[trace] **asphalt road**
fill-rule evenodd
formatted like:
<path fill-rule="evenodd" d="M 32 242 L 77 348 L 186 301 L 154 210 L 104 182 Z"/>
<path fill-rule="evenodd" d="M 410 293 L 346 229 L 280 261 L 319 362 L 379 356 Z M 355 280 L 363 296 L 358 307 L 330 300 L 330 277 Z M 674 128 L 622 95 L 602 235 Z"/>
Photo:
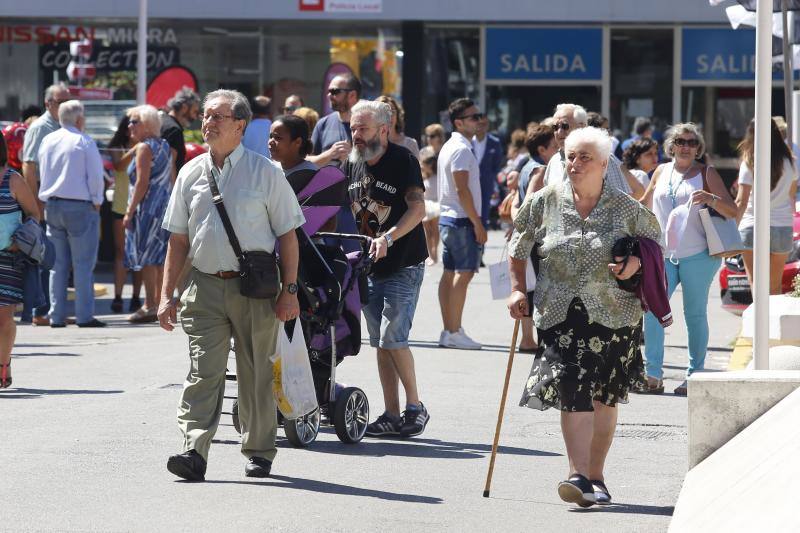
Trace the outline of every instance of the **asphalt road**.
<path fill-rule="evenodd" d="M 225 414 L 210 453 L 206 484 L 180 482 L 165 470 L 166 457 L 179 450 L 180 438 L 175 419 L 176 403 L 188 365 L 185 335 L 179 331 L 169 334 L 152 325 L 130 326 L 120 316 L 103 315 L 111 300 L 98 301 L 99 314 L 111 324 L 106 330 L 62 329 L 20 326 L 14 352 L 13 371 L 15 388 L 0 392 L 0 531 L 403 531 L 666 531 L 687 467 L 686 399 L 667 394 L 659 397 L 636 396 L 620 409 L 620 425 L 608 460 L 606 480 L 616 505 L 579 511 L 557 499 L 556 485 L 568 472 L 556 411 L 537 412 L 516 406 L 531 363 L 531 355 L 516 356 L 490 499 L 482 496 L 513 324 L 500 301 L 491 301 L 487 270 L 483 270 L 470 289 L 464 321 L 466 331 L 486 346 L 481 352 L 442 350 L 435 345 L 441 328 L 436 291 L 440 267 L 428 268 L 412 334 L 420 392 L 433 418 L 423 436 L 410 440 L 367 440 L 355 445 L 342 445 L 331 430 L 325 429 L 310 449 L 292 449 L 279 430 L 279 453 L 269 480 L 244 478 L 238 436 Z M 362 387 L 371 401 L 373 418 L 383 409 L 373 351 L 365 349 L 339 366 L 339 381 Z M 712 333 L 708 367 L 724 369 L 740 320 L 719 309 L 718 291 L 714 288 L 709 306 Z M 676 386 L 685 368 L 686 337 L 678 292 L 673 300 L 677 323 L 667 330 L 667 391 Z M 491 233 L 487 262 L 498 260 L 503 246 L 500 233 Z M 224 408 L 227 413 L 236 394 L 236 383 L 229 383 Z"/>

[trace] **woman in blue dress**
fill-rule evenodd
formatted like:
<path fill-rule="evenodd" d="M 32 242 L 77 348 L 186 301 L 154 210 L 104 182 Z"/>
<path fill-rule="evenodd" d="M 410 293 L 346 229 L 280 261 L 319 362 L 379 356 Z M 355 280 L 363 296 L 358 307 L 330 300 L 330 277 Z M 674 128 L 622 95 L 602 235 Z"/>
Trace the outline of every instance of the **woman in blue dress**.
<path fill-rule="evenodd" d="M 12 383 L 10 364 L 12 348 L 15 340 L 16 328 L 13 315 L 16 305 L 23 301 L 23 265 L 18 251 L 12 239 L 13 233 L 21 223 L 23 216 L 39 220 L 39 209 L 34 195 L 21 175 L 7 166 L 8 154 L 4 138 L 0 134 L 0 389 L 9 387 Z"/>
<path fill-rule="evenodd" d="M 135 156 L 128 169 L 131 184 L 128 206 L 123 222 L 126 229 L 125 258 L 126 267 L 136 272 L 141 270 L 145 293 L 145 301 L 143 306 L 127 318 L 134 323 L 155 322 L 158 304 L 169 233 L 160 227 L 175 179 L 174 163 L 175 152 L 160 135 L 160 119 L 157 109 L 149 105 L 141 105 L 128 110 L 130 137 L 138 143 L 135 149 Z"/>

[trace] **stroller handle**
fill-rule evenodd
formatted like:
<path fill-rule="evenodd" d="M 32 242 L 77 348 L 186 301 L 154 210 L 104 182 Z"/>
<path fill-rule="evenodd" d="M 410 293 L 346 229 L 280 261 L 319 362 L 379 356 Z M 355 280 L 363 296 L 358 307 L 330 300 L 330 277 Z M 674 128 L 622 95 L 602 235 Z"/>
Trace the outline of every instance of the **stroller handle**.
<path fill-rule="evenodd" d="M 335 238 L 345 240 L 356 240 L 360 241 L 365 244 L 369 245 L 373 239 L 368 236 L 361 235 L 355 234 L 351 234 L 328 232 L 318 232 L 311 237 L 330 238 Z"/>

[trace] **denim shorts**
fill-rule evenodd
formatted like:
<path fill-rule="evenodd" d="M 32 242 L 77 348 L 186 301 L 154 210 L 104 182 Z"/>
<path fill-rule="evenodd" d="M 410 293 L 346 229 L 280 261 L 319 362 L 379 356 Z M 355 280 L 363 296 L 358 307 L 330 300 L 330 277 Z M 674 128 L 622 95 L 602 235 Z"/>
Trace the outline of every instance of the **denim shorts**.
<path fill-rule="evenodd" d="M 471 225 L 465 226 L 440 225 L 439 228 L 441 241 L 443 245 L 442 262 L 444 270 L 459 272 L 478 272 L 481 258 L 482 246 L 477 243 L 474 229 Z"/>
<path fill-rule="evenodd" d="M 417 265 L 403 268 L 385 277 L 368 276 L 369 301 L 363 310 L 367 325 L 371 347 L 378 347 L 389 350 L 408 347 L 408 339 L 424 275 L 424 262 Z"/>
<path fill-rule="evenodd" d="M 770 253 L 777 254 L 791 253 L 793 242 L 793 228 L 788 226 L 770 226 Z M 744 245 L 746 249 L 752 250 L 754 241 L 754 227 L 750 226 L 739 230 Z"/>

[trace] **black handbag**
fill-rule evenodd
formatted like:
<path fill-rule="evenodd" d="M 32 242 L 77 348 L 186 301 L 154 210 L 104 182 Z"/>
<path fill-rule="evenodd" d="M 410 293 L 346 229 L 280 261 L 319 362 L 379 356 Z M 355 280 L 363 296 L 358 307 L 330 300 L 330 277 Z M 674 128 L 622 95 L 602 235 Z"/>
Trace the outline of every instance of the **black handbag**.
<path fill-rule="evenodd" d="M 237 238 L 223 202 L 214 174 L 215 170 L 212 168 L 209 183 L 212 195 L 212 201 L 216 207 L 233 250 L 239 261 L 240 289 L 240 295 L 255 299 L 271 299 L 276 297 L 280 290 L 279 272 L 275 254 L 264 251 L 243 251 Z"/>

